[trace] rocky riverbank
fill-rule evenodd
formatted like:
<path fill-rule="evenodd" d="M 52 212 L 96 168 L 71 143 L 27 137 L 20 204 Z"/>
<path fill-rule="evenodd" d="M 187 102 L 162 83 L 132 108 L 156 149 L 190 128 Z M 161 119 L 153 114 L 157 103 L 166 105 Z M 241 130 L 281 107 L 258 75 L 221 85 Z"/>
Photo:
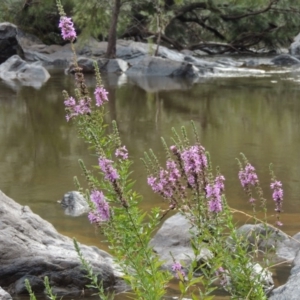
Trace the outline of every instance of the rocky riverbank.
<path fill-rule="evenodd" d="M 155 78 L 160 77 L 181 78 L 196 81 L 203 77 L 216 76 L 232 72 L 236 72 L 241 75 L 252 76 L 265 72 L 260 68 L 265 66 L 278 67 L 288 67 L 299 68 L 300 39 L 298 35 L 287 53 L 277 55 L 258 57 L 236 57 L 211 59 L 211 57 L 195 51 L 184 50 L 179 52 L 160 46 L 156 57 L 152 56 L 157 46 L 153 44 L 148 44 L 126 40 L 117 40 L 116 59 L 105 59 L 105 54 L 108 42 L 100 42 L 91 38 L 83 43 L 79 41 L 75 43 L 78 61 L 84 72 L 89 73 L 93 72 L 93 62 L 96 61 L 101 71 L 110 73 L 125 74 L 129 77 L 133 78 L 150 77 Z M 11 23 L 0 23 L 0 61 L 1 65 L 0 76 L 1 80 L 23 80 L 27 85 L 42 84 L 49 78 L 48 73 L 44 68 L 59 67 L 65 69 L 67 73 L 73 71 L 72 61 L 73 56 L 70 44 L 63 45 L 45 45 L 36 37 L 23 32 Z M 14 67 L 27 63 L 25 67 L 15 70 Z M 14 55 L 20 56 L 11 61 L 6 61 Z M 10 71 L 10 76 L 5 76 L 6 71 Z M 6 62 L 5 68 L 2 63 Z"/>

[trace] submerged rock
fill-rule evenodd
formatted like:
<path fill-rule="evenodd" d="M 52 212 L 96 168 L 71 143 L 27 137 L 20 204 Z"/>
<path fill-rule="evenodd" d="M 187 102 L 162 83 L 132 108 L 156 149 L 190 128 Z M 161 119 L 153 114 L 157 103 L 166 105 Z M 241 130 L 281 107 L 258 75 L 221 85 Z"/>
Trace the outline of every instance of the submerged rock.
<path fill-rule="evenodd" d="M 33 286 L 33 290 L 39 292 L 43 291 L 44 287 L 41 280 L 47 275 L 54 292 L 60 295 L 80 295 L 85 286 L 90 283 L 86 277 L 73 245 L 73 240 L 58 233 L 51 224 L 32 212 L 28 206 L 21 206 L 1 192 L 0 193 L 0 285 L 12 295 L 16 295 L 25 292 L 24 279 L 28 278 Z M 115 287 L 120 281 L 120 274 L 114 264 L 111 256 L 107 253 L 95 247 L 91 246 L 79 245 L 84 256 L 91 264 L 98 277 L 99 281 L 103 281 L 104 287 Z"/>
<path fill-rule="evenodd" d="M 27 86 L 39 87 L 49 79 L 50 75 L 46 69 L 42 66 L 38 64 L 30 64 L 21 59 L 18 55 L 14 55 L 0 65 L 0 78 L 5 81 L 11 81 L 16 80 Z"/>

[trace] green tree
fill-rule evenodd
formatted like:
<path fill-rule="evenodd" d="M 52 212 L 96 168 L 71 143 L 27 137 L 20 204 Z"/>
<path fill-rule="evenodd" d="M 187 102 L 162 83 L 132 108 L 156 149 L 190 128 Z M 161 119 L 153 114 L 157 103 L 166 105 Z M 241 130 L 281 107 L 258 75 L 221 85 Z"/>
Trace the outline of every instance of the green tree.
<path fill-rule="evenodd" d="M 241 53 L 266 49 L 270 50 L 289 45 L 293 38 L 298 32 L 300 26 L 299 9 L 300 0 L 208 0 L 142 0 L 91 0 L 87 1 L 75 0 L 64 0 L 63 4 L 67 13 L 73 16 L 78 33 L 86 38 L 90 36 L 108 41 L 106 57 L 115 57 L 117 38 L 127 38 L 144 41 L 150 38 L 159 45 L 161 43 L 178 50 L 187 49 L 194 50 L 199 49 L 208 53 L 240 52 Z M 46 42 L 63 42 L 58 38 L 57 23 L 59 18 L 55 6 L 55 0 L 34 1 L 30 0 L 3 0 L 0 4 L 0 21 L 11 21 L 23 29 L 39 36 Z"/>

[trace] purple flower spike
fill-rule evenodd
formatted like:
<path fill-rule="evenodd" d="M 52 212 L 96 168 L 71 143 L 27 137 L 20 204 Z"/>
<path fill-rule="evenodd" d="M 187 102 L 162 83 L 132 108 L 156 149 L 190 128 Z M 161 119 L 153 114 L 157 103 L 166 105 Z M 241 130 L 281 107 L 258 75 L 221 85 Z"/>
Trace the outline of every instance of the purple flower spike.
<path fill-rule="evenodd" d="M 172 267 L 172 271 L 176 272 L 176 277 L 179 278 L 178 273 L 179 272 L 183 275 L 181 276 L 185 276 L 185 271 L 184 273 L 183 268 L 181 264 L 177 262 L 176 262 L 172 265 L 171 269 Z"/>
<path fill-rule="evenodd" d="M 116 169 L 112 166 L 113 161 L 109 160 L 108 159 L 104 157 L 100 157 L 99 160 L 99 164 L 100 168 L 104 174 L 105 179 L 113 183 L 114 182 L 119 178 L 119 176 Z"/>
<path fill-rule="evenodd" d="M 117 149 L 116 148 L 115 155 L 115 156 L 124 160 L 128 159 L 128 151 L 126 147 L 127 146 L 122 146 L 124 147 L 121 147 Z"/>
<path fill-rule="evenodd" d="M 226 179 L 222 176 L 218 176 L 215 180 L 215 184 L 208 184 L 205 189 L 206 191 L 206 198 L 209 199 L 208 204 L 208 208 L 210 212 L 214 213 L 218 213 L 222 211 L 222 202 L 221 195 L 224 188 L 223 180 L 225 180 Z"/>
<path fill-rule="evenodd" d="M 110 218 L 110 210 L 109 205 L 106 201 L 104 196 L 103 193 L 97 190 L 94 190 L 91 194 L 91 200 L 95 205 L 95 211 L 90 212 L 88 216 L 89 219 L 91 223 L 98 223 L 108 221 Z"/>
<path fill-rule="evenodd" d="M 65 106 L 68 107 L 74 107 L 76 104 L 76 102 L 74 98 L 72 97 L 70 97 L 64 101 Z"/>
<path fill-rule="evenodd" d="M 201 146 L 195 145 L 197 146 L 191 146 L 184 150 L 181 154 L 181 158 L 183 162 L 184 166 L 184 170 L 188 180 L 188 182 L 193 188 L 195 185 L 195 179 L 199 173 L 203 171 L 207 166 L 207 159 L 205 153 L 205 149 Z"/>
<path fill-rule="evenodd" d="M 161 194 L 163 197 L 168 198 L 172 198 L 176 189 L 180 187 L 179 181 L 181 176 L 176 164 L 173 160 L 168 160 L 166 164 L 166 170 L 161 168 L 159 172 L 157 177 L 152 176 L 152 175 L 148 177 L 147 181 L 148 183 L 151 187 L 154 192 L 157 193 Z"/>
<path fill-rule="evenodd" d="M 270 186 L 272 191 L 273 191 L 272 197 L 275 202 L 275 211 L 278 213 L 280 213 L 282 208 L 283 197 L 283 193 L 282 184 L 280 181 L 276 181 L 274 179 Z"/>
<path fill-rule="evenodd" d="M 96 106 L 102 106 L 104 102 L 104 101 L 108 101 L 108 96 L 107 98 L 108 93 L 104 87 L 96 87 L 95 91 L 94 93 L 96 102 Z"/>
<path fill-rule="evenodd" d="M 63 39 L 66 40 L 74 41 L 76 38 L 77 37 L 76 32 L 74 28 L 74 25 L 70 18 L 64 16 L 60 18 L 59 27 L 60 29 L 61 27 L 61 34 Z"/>
<path fill-rule="evenodd" d="M 249 163 L 248 162 L 244 169 L 240 170 L 238 175 L 242 186 L 244 187 L 242 188 L 246 188 L 250 185 L 251 185 L 255 186 L 258 182 L 258 178 L 254 167 Z"/>

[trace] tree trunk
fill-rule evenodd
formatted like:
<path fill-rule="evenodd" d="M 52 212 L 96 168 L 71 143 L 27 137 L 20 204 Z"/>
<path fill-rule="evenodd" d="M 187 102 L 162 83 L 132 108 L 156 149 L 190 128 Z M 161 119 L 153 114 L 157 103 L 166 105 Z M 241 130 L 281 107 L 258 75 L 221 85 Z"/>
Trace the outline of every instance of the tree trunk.
<path fill-rule="evenodd" d="M 109 58 L 115 58 L 116 56 L 116 50 L 117 30 L 118 18 L 119 14 L 121 5 L 121 0 L 114 0 L 114 4 L 112 14 L 111 24 L 110 25 L 108 39 L 108 44 L 106 53 L 106 57 Z"/>

